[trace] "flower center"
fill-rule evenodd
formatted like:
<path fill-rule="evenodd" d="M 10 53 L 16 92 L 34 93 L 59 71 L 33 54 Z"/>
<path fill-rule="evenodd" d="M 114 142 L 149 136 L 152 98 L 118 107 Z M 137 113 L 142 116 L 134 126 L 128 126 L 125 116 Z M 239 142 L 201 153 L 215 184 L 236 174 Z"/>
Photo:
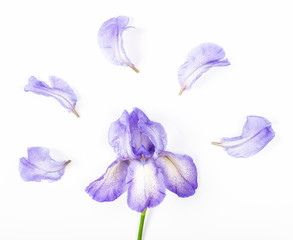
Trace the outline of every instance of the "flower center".
<path fill-rule="evenodd" d="M 139 137 L 135 139 L 133 146 L 133 151 L 136 156 L 141 159 L 142 158 L 148 158 L 152 156 L 155 150 L 155 147 L 148 137 L 141 133 Z"/>

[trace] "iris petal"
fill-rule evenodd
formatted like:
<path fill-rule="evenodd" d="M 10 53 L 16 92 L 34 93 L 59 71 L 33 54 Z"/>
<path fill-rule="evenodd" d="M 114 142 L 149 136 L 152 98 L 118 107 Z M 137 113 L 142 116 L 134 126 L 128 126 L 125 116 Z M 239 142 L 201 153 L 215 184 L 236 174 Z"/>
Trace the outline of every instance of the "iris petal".
<path fill-rule="evenodd" d="M 156 161 L 156 165 L 160 168 L 162 173 L 164 177 L 164 181 L 166 188 L 176 194 L 180 197 L 188 197 L 194 194 L 196 189 L 198 185 L 197 180 L 197 170 L 192 158 L 186 155 L 182 155 L 174 154 L 170 152 L 162 152 Z"/>
<path fill-rule="evenodd" d="M 212 67 L 226 66 L 231 64 L 225 57 L 225 53 L 223 49 L 219 46 L 215 44 L 211 43 L 203 43 L 190 51 L 188 55 L 185 63 L 179 68 L 178 73 L 178 79 L 182 88 L 179 94 L 180 96 L 184 90 L 189 90 L 198 78 Z"/>
<path fill-rule="evenodd" d="M 65 108 L 72 112 L 78 117 L 79 117 L 78 113 L 76 112 L 75 107 L 77 101 L 77 97 L 74 92 L 72 88 L 63 80 L 53 76 L 50 76 L 49 79 L 52 87 L 51 87 L 44 82 L 38 80 L 33 76 L 29 78 L 28 86 L 27 84 L 24 89 L 27 93 L 29 91 L 40 95 L 53 97 L 54 98 Z"/>
<path fill-rule="evenodd" d="M 256 116 L 248 116 L 245 124 L 243 128 L 241 136 L 230 138 L 222 138 L 220 143 L 213 143 L 216 145 L 223 146 L 229 155 L 238 158 L 244 158 L 249 157 L 257 153 L 261 150 L 274 138 L 275 134 L 271 126 L 271 123 L 266 119 L 262 117 Z"/>
<path fill-rule="evenodd" d="M 127 66 L 131 67 L 134 71 L 138 72 L 138 71 L 127 56 L 123 46 L 123 40 L 122 35 L 125 30 L 131 27 L 127 27 L 129 20 L 129 18 L 125 16 L 118 16 L 120 17 L 110 19 L 103 23 L 99 30 L 98 35 L 98 43 L 103 53 L 108 60 L 113 64 L 123 66 Z"/>
<path fill-rule="evenodd" d="M 113 148 L 116 154 L 121 158 L 135 158 L 134 154 L 133 154 L 131 145 L 130 144 L 131 140 L 131 136 L 129 122 L 129 113 L 126 111 L 124 111 L 119 119 L 111 124 L 108 135 L 108 139 L 109 143 Z"/>
<path fill-rule="evenodd" d="M 149 149 L 150 156 L 153 152 L 154 154 L 153 158 L 157 158 L 158 154 L 164 150 L 167 144 L 167 136 L 165 131 L 162 125 L 159 123 L 151 121 L 148 118 L 140 109 L 136 108 L 135 107 L 133 111 L 130 115 L 130 123 L 132 135 L 132 144 L 136 146 L 140 146 L 141 144 L 145 143 L 145 147 L 148 151 Z"/>
<path fill-rule="evenodd" d="M 143 212 L 146 208 L 158 206 L 163 200 L 165 196 L 165 188 L 162 176 L 158 169 L 155 165 L 153 159 L 149 159 L 147 160 L 143 160 L 139 161 L 135 160 L 131 161 L 128 171 L 127 180 L 128 186 L 129 184 L 128 191 L 128 204 L 130 208 L 134 210 L 139 212 Z"/>
<path fill-rule="evenodd" d="M 49 149 L 42 147 L 29 147 L 28 150 L 28 158 L 24 158 L 24 157 L 20 159 L 19 167 L 19 171 L 21 176 L 23 180 L 28 181 L 35 181 L 39 182 L 42 180 L 47 180 L 54 181 L 58 180 L 63 176 L 65 167 L 70 163 L 70 159 L 69 161 L 58 162 L 51 158 L 49 154 Z"/>
<path fill-rule="evenodd" d="M 91 183 L 89 185 L 86 189 L 86 192 L 95 200 L 99 202 L 112 201 L 116 199 L 122 194 L 123 194 L 126 189 L 126 182 L 127 170 L 129 165 L 129 161 L 122 160 L 118 159 L 118 160 L 114 161 L 107 169 L 105 173 L 99 178 Z"/>

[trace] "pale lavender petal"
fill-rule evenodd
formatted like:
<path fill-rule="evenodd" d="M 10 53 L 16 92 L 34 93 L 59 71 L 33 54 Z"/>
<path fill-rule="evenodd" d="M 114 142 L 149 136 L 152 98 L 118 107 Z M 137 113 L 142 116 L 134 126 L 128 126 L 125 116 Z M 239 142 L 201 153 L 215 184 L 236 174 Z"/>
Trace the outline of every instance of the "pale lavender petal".
<path fill-rule="evenodd" d="M 131 143 L 134 154 L 140 159 L 143 155 L 147 158 L 151 156 L 154 152 L 155 151 L 155 147 L 153 143 L 151 141 L 146 135 L 142 133 L 141 129 L 138 126 L 138 122 L 141 121 L 149 121 L 149 120 L 146 115 L 139 110 L 138 109 L 134 109 L 134 110 L 130 115 L 129 119 L 131 136 Z"/>
<path fill-rule="evenodd" d="M 122 35 L 125 30 L 131 28 L 128 26 L 129 18 L 125 16 L 119 16 L 116 18 L 112 18 L 103 23 L 99 30 L 98 35 L 98 43 L 103 53 L 108 60 L 113 64 L 123 66 L 127 66 L 131 67 L 134 71 L 138 72 L 138 71 L 127 56 L 124 49 L 123 44 L 123 40 Z"/>
<path fill-rule="evenodd" d="M 54 76 L 49 76 L 49 80 L 52 87 L 55 91 L 60 91 L 60 94 L 61 92 L 63 96 L 71 102 L 73 107 L 75 107 L 77 101 L 77 97 L 72 88 L 63 80 Z M 56 99 L 65 107 L 67 107 L 68 104 L 65 102 L 64 104 L 64 101 L 59 101 L 59 99 Z"/>
<path fill-rule="evenodd" d="M 77 97 L 72 88 L 63 80 L 53 76 L 50 76 L 49 79 L 50 82 L 52 87 L 51 87 L 44 82 L 38 80 L 33 76 L 29 78 L 28 86 L 27 84 L 24 89 L 27 92 L 32 92 L 40 95 L 52 97 L 56 99 L 62 106 L 72 112 L 78 117 L 79 117 L 78 113 L 76 112 L 75 107 L 77 101 Z"/>
<path fill-rule="evenodd" d="M 120 118 L 116 121 L 111 124 L 108 135 L 108 139 L 109 143 L 113 148 L 116 154 L 121 158 L 135 158 L 135 157 L 132 151 L 131 142 L 131 136 L 129 122 L 129 113 L 126 111 L 124 111 Z"/>
<path fill-rule="evenodd" d="M 197 170 L 192 158 L 186 155 L 182 155 L 174 154 L 170 152 L 162 152 L 159 156 L 155 163 L 160 169 L 163 175 L 166 188 L 176 194 L 180 197 L 188 197 L 193 195 L 198 186 L 197 179 Z"/>
<path fill-rule="evenodd" d="M 58 162 L 51 158 L 49 154 L 49 149 L 42 147 L 32 147 L 28 149 L 28 158 L 22 157 L 19 164 L 19 171 L 21 176 L 24 181 L 35 181 L 39 182 L 42 180 L 47 180 L 54 181 L 58 180 L 63 176 L 65 167 L 70 163 L 70 159 L 69 161 Z"/>
<path fill-rule="evenodd" d="M 211 43 L 203 43 L 190 51 L 188 55 L 185 63 L 179 68 L 178 73 L 178 79 L 181 86 L 182 87 L 179 96 L 185 90 L 189 90 L 197 79 L 205 72 L 209 70 L 211 67 L 215 67 L 224 66 L 230 65 L 230 62 L 225 57 L 225 53 L 223 49 L 219 46 L 215 44 Z"/>
<path fill-rule="evenodd" d="M 95 200 L 99 202 L 112 201 L 116 199 L 122 194 L 125 192 L 126 188 L 126 182 L 127 170 L 129 165 L 129 161 L 125 160 L 118 159 L 112 163 L 101 177 L 94 181 L 86 188 L 86 192 Z"/>
<path fill-rule="evenodd" d="M 154 154 L 153 158 L 157 158 L 158 154 L 164 150 L 167 144 L 167 136 L 163 126 L 159 123 L 151 121 L 148 118 L 140 109 L 134 108 L 133 112 L 130 115 L 130 128 L 132 136 L 132 140 L 131 142 L 133 147 L 136 154 L 140 154 L 141 151 L 140 146 L 144 146 L 144 153 L 143 151 L 145 157 L 149 157 Z"/>
<path fill-rule="evenodd" d="M 134 210 L 139 212 L 143 212 L 147 208 L 154 207 L 160 204 L 163 200 L 165 196 L 165 188 L 162 176 L 159 170 L 156 166 L 153 159 L 149 159 L 147 160 L 140 160 L 142 161 L 135 160 L 131 161 L 128 170 L 127 181 L 128 185 L 128 204 L 130 208 Z"/>
<path fill-rule="evenodd" d="M 241 136 L 230 138 L 222 138 L 220 143 L 212 143 L 215 145 L 223 146 L 229 155 L 238 158 L 244 158 L 249 157 L 257 153 L 261 150 L 274 138 L 275 134 L 271 126 L 271 123 L 266 119 L 262 117 L 256 116 L 248 116 L 245 124 L 243 128 Z"/>

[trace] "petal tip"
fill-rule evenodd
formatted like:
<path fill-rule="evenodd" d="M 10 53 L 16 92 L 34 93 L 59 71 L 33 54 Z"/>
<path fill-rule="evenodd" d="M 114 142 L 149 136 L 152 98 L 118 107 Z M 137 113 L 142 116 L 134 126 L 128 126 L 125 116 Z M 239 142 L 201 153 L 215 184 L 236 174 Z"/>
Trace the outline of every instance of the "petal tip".
<path fill-rule="evenodd" d="M 185 90 L 185 86 L 183 86 L 180 90 L 178 95 L 181 96 L 184 90 Z"/>
<path fill-rule="evenodd" d="M 223 147 L 221 142 L 211 142 L 212 145 Z"/>

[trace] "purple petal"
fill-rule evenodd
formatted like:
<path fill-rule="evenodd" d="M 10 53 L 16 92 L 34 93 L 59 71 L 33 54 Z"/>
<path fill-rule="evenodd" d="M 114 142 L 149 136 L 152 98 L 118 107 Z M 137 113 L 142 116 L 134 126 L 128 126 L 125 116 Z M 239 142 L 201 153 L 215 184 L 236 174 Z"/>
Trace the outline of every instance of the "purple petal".
<path fill-rule="evenodd" d="M 176 194 L 180 197 L 188 197 L 193 195 L 198 186 L 197 179 L 197 170 L 192 158 L 186 155 L 181 155 L 175 154 L 168 152 L 162 152 L 156 162 L 156 164 L 160 169 L 164 177 L 164 181 L 166 188 Z"/>
<path fill-rule="evenodd" d="M 50 76 L 49 79 L 50 82 L 52 87 L 51 87 L 44 82 L 38 80 L 33 76 L 29 78 L 28 86 L 27 84 L 24 89 L 27 93 L 29 91 L 40 95 L 52 97 L 56 99 L 62 106 L 72 112 L 78 117 L 79 117 L 78 113 L 76 112 L 75 107 L 77 101 L 77 97 L 71 87 L 63 80 L 53 76 Z"/>
<path fill-rule="evenodd" d="M 39 182 L 44 179 L 54 181 L 59 180 L 63 176 L 65 167 L 71 162 L 69 161 L 57 162 L 50 157 L 49 153 L 49 149 L 42 147 L 32 147 L 28 149 L 28 158 L 24 158 L 24 157 L 20 159 L 19 167 L 20 175 L 24 181 L 35 181 Z"/>
<path fill-rule="evenodd" d="M 190 51 L 188 55 L 185 63 L 179 68 L 178 73 L 178 79 L 181 86 L 182 87 L 179 96 L 185 90 L 189 90 L 197 79 L 205 72 L 209 70 L 211 67 L 215 67 L 231 65 L 228 60 L 229 59 L 225 59 L 225 53 L 223 49 L 219 46 L 215 44 L 211 43 L 203 43 Z"/>
<path fill-rule="evenodd" d="M 107 169 L 105 173 L 99 178 L 91 183 L 90 184 L 86 189 L 86 192 L 95 200 L 99 202 L 112 201 L 118 198 L 121 194 L 125 192 L 126 188 L 126 182 L 127 170 L 129 165 L 129 161 L 121 160 L 122 159 L 118 159 L 112 163 Z"/>
<path fill-rule="evenodd" d="M 130 208 L 134 210 L 139 212 L 143 212 L 147 208 L 154 207 L 160 204 L 163 200 L 165 196 L 165 187 L 163 181 L 162 176 L 158 169 L 155 165 L 153 159 L 149 159 L 147 160 L 140 160 L 142 161 L 135 160 L 131 161 L 128 169 L 127 182 L 129 186 L 128 189 L 128 204 Z"/>
<path fill-rule="evenodd" d="M 129 18 L 125 16 L 118 16 L 120 17 L 110 19 L 103 23 L 99 30 L 98 35 L 98 43 L 103 53 L 108 60 L 113 64 L 123 66 L 127 66 L 131 67 L 134 71 L 138 72 L 138 71 L 127 56 L 124 49 L 123 44 L 123 40 L 122 35 L 124 31 L 131 27 L 127 27 L 129 20 Z"/>
<path fill-rule="evenodd" d="M 144 121 L 149 121 L 149 120 L 145 114 L 139 110 L 138 109 L 134 109 L 134 110 L 130 115 L 129 119 L 130 125 L 131 139 L 131 143 L 133 150 L 133 151 L 139 160 L 143 155 L 147 158 L 151 157 L 154 152 L 155 148 L 154 144 L 151 141 L 146 135 L 142 133 L 140 128 L 138 126 L 138 122 L 141 121 L 146 120 Z"/>
<path fill-rule="evenodd" d="M 248 116 L 245 124 L 243 128 L 241 136 L 237 137 L 229 138 L 222 138 L 220 143 L 212 143 L 218 145 L 224 147 L 229 155 L 238 158 L 244 158 L 249 157 L 257 153 L 261 150 L 274 138 L 275 134 L 271 126 L 271 123 L 266 119 L 262 117 L 256 116 Z"/>
<path fill-rule="evenodd" d="M 127 111 L 124 111 L 119 119 L 111 124 L 108 135 L 108 139 L 109 143 L 113 148 L 116 154 L 121 158 L 135 158 L 134 154 L 133 154 L 131 145 L 130 144 L 131 140 L 131 136 L 129 124 L 129 115 Z"/>
<path fill-rule="evenodd" d="M 150 157 L 154 152 L 154 158 L 157 158 L 158 154 L 164 150 L 167 144 L 167 136 L 163 126 L 159 123 L 151 121 L 148 118 L 139 108 L 135 108 L 130 115 L 130 127 L 132 138 L 132 144 L 137 154 L 139 154 L 140 146 L 144 146 L 145 151 L 144 154 L 145 157 Z"/>

